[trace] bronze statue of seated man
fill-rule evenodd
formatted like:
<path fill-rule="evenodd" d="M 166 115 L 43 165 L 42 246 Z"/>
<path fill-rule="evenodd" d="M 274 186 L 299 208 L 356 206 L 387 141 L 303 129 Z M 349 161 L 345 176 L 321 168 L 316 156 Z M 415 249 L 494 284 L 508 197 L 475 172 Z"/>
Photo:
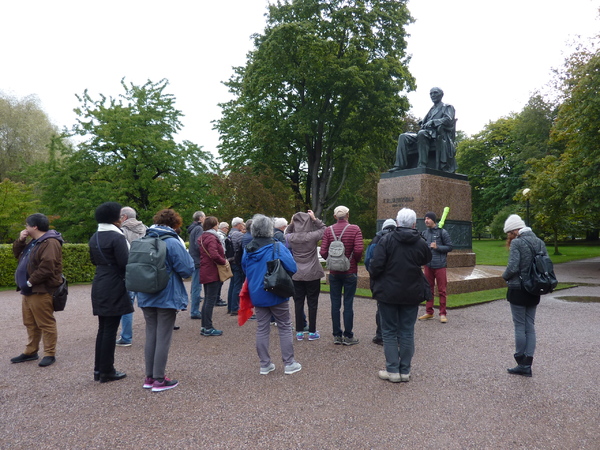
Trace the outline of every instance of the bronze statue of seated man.
<path fill-rule="evenodd" d="M 420 122 L 421 128 L 417 133 L 404 133 L 399 136 L 395 164 L 389 171 L 394 172 L 400 170 L 412 168 L 428 168 L 430 150 L 435 149 L 436 159 L 435 169 L 451 173 L 456 172 L 456 164 L 455 157 L 456 149 L 454 140 L 456 132 L 455 121 L 456 123 L 454 106 L 442 102 L 443 92 L 441 88 L 435 87 L 430 90 L 430 97 L 434 104 L 422 121 Z M 409 164 L 409 155 L 418 154 L 416 166 Z"/>

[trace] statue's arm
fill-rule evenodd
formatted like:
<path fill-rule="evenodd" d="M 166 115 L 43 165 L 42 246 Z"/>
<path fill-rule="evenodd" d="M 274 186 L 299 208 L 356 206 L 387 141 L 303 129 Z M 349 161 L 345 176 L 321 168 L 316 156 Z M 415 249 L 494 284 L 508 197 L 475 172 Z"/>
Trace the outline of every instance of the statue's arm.
<path fill-rule="evenodd" d="M 455 116 L 455 110 L 453 106 L 445 104 L 443 108 L 441 117 L 432 120 L 434 127 L 438 129 L 443 128 L 450 128 L 454 126 Z"/>

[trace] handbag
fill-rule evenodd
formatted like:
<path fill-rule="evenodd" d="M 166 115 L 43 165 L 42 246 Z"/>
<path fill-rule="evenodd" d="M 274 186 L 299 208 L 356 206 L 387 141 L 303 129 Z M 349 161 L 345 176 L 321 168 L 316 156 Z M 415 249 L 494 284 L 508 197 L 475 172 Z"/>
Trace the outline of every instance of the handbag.
<path fill-rule="evenodd" d="M 223 282 L 233 277 L 233 274 L 229 261 L 226 261 L 226 264 L 223 265 L 215 263 L 217 267 L 220 281 Z M 206 249 L 202 243 L 200 239 L 200 243 L 205 252 L 212 258 L 209 253 Z"/>
<path fill-rule="evenodd" d="M 230 265 L 228 261 L 225 265 L 223 265 L 217 264 L 217 265 L 220 281 L 223 282 L 233 277 L 233 273 Z"/>
<path fill-rule="evenodd" d="M 279 253 L 278 242 L 273 245 L 273 260 L 267 262 L 267 271 L 265 274 L 263 282 L 263 287 L 265 291 L 270 292 L 280 297 L 287 298 L 294 295 L 295 291 L 293 281 L 289 273 L 285 269 L 282 262 L 279 258 L 275 258 L 275 249 L 276 245 Z"/>
<path fill-rule="evenodd" d="M 55 291 L 52 295 L 53 303 L 53 307 L 54 311 L 62 311 L 65 309 L 68 293 L 68 283 L 66 278 L 61 274 L 62 279 L 62 283 Z"/>

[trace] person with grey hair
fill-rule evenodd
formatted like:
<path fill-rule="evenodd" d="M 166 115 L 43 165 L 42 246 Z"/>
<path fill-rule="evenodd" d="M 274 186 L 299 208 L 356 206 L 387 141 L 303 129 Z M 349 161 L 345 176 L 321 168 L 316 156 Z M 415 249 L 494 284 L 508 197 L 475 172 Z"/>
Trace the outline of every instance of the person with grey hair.
<path fill-rule="evenodd" d="M 203 227 L 203 223 L 206 217 L 204 212 L 200 211 L 196 211 L 193 215 L 193 222 L 187 229 L 189 236 L 189 246 L 188 250 L 190 255 L 194 261 L 195 269 L 192 275 L 190 298 L 191 296 L 190 315 L 190 319 L 201 319 L 200 305 L 201 301 L 201 294 L 202 286 L 200 282 L 200 254 L 198 244 L 198 239 L 204 231 Z"/>
<path fill-rule="evenodd" d="M 358 280 L 357 271 L 357 265 L 362 257 L 364 246 L 362 232 L 358 226 L 349 223 L 349 209 L 341 205 L 334 208 L 334 213 L 337 223 L 325 229 L 320 249 L 321 255 L 326 261 L 329 255 L 329 249 L 332 242 L 339 240 L 344 244 L 345 255 L 350 262 L 350 268 L 345 272 L 330 270 L 329 275 L 331 309 L 334 343 L 336 345 L 354 345 L 360 343 L 353 333 L 353 302 Z M 342 302 L 342 290 L 344 308 L 343 313 L 344 331 L 341 327 L 340 314 Z"/>
<path fill-rule="evenodd" d="M 418 307 L 420 303 L 430 298 L 431 292 L 428 283 L 423 274 L 421 267 L 432 259 L 431 250 L 416 229 L 416 214 L 412 209 L 403 208 L 398 213 L 396 219 L 398 228 L 382 237 L 375 248 L 369 267 L 373 297 L 378 303 L 382 333 L 384 354 L 386 361 L 386 369 L 379 371 L 379 378 L 393 382 L 408 382 L 410 378 L 411 362 L 414 352 L 414 326 L 417 319 Z"/>
<path fill-rule="evenodd" d="M 242 244 L 242 240 L 244 235 L 245 227 L 243 219 L 239 217 L 232 218 L 232 228 L 229 234 L 229 238 L 232 244 L 233 250 L 233 259 L 230 263 L 233 275 L 229 285 L 227 305 L 228 303 L 228 313 L 233 316 L 237 316 L 239 309 L 239 296 L 245 277 L 245 276 L 241 268 L 241 260 L 243 251 Z"/>
<path fill-rule="evenodd" d="M 121 208 L 120 214 L 121 228 L 125 237 L 129 244 L 135 240 L 145 236 L 147 228 L 142 222 L 136 219 L 137 215 L 136 211 L 131 207 L 128 206 Z M 132 343 L 133 331 L 132 325 L 133 321 L 133 313 L 125 314 L 121 317 L 121 334 L 116 342 L 116 346 L 124 347 L 131 346 Z M 136 293 L 131 291 L 128 291 L 132 304 L 134 304 Z"/>
<path fill-rule="evenodd" d="M 277 240 L 278 241 L 285 243 L 285 239 L 284 234 L 286 229 L 288 225 L 288 221 L 284 218 L 274 218 L 273 221 L 274 231 L 273 238 Z"/>
<path fill-rule="evenodd" d="M 267 271 L 267 262 L 278 258 L 287 272 L 292 274 L 296 272 L 297 266 L 289 250 L 282 244 L 273 240 L 273 223 L 271 219 L 258 213 L 252 220 L 252 241 L 247 245 L 242 258 L 242 268 L 246 275 L 247 279 L 250 298 L 254 306 L 257 321 L 256 348 L 260 363 L 260 374 L 266 375 L 276 369 L 270 358 L 269 350 L 270 330 L 270 317 L 274 316 L 277 326 L 285 374 L 292 374 L 301 370 L 301 366 L 294 358 L 292 331 L 289 303 L 289 298 L 284 298 L 265 290 L 263 286 L 264 277 Z"/>

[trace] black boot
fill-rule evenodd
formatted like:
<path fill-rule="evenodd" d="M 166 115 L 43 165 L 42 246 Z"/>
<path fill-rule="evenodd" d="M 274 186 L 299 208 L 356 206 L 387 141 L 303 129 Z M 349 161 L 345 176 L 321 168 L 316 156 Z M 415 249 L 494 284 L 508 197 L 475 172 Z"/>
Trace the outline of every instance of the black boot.
<path fill-rule="evenodd" d="M 513 374 L 521 375 L 527 377 L 532 377 L 532 372 L 531 368 L 533 357 L 529 356 L 521 355 L 519 359 L 516 358 L 518 357 L 515 353 L 515 361 L 516 359 L 518 364 L 515 368 L 507 369 L 508 373 Z"/>

